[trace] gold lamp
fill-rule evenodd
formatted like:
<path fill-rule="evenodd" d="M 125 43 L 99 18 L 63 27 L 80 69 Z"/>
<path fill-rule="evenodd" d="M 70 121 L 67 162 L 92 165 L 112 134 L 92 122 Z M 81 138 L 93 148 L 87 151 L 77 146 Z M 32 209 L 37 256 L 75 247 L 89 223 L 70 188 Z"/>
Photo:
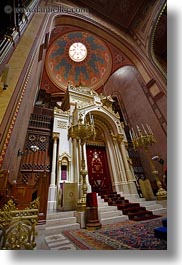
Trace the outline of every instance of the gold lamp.
<path fill-rule="evenodd" d="M 80 173 L 82 185 L 81 190 L 82 192 L 81 197 L 78 202 L 77 206 L 79 211 L 84 211 L 86 207 L 86 201 L 87 189 L 86 176 L 88 172 L 87 172 L 85 164 L 84 150 L 84 146 L 86 139 L 90 138 L 90 137 L 95 135 L 95 128 L 94 123 L 93 116 L 90 116 L 90 120 L 88 123 L 87 121 L 83 119 L 83 115 L 84 114 L 80 113 L 78 123 L 75 125 L 71 125 L 68 130 L 68 138 L 77 139 L 81 140 L 80 141 L 81 147 L 81 166 Z"/>
<path fill-rule="evenodd" d="M 137 130 L 136 133 L 133 128 L 130 131 L 130 136 L 135 150 L 140 149 L 144 149 L 151 167 L 153 177 L 155 178 L 157 185 L 158 188 L 157 197 L 158 200 L 163 200 L 167 199 L 167 192 L 162 186 L 162 184 L 159 178 L 159 176 L 158 172 L 155 168 L 153 161 L 150 157 L 148 151 L 149 146 L 151 146 L 156 143 L 156 140 L 151 128 L 147 123 L 145 128 L 143 124 L 142 125 L 142 130 L 138 125 L 136 126 Z"/>

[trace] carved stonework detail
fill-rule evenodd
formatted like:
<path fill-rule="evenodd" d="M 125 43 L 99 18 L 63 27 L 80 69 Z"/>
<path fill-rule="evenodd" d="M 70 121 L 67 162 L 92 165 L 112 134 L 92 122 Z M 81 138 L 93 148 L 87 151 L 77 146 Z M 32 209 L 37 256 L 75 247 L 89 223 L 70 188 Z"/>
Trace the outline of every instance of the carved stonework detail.
<path fill-rule="evenodd" d="M 64 159 L 62 158 L 67 158 L 69 162 L 70 160 L 71 162 L 71 157 L 67 152 L 63 152 L 65 153 L 62 153 L 59 157 L 58 161 L 60 162 Z"/>
<path fill-rule="evenodd" d="M 77 105 L 78 109 L 81 109 L 86 107 L 94 105 L 93 104 L 92 100 L 91 102 L 83 102 L 79 101 L 81 102 L 77 102 Z M 76 100 L 75 101 L 76 103 Z"/>
<path fill-rule="evenodd" d="M 116 141 L 121 144 L 122 143 L 126 144 L 125 143 L 125 140 L 124 142 L 125 137 L 124 134 L 120 134 L 116 135 L 112 133 L 114 132 L 111 132 L 111 134 L 114 144 Z"/>
<path fill-rule="evenodd" d="M 124 138 L 124 134 L 118 134 L 117 137 L 118 142 L 121 143 L 122 143 L 125 137 Z"/>
<path fill-rule="evenodd" d="M 112 132 L 111 131 L 111 135 L 114 143 L 116 143 L 117 139 L 117 135 L 116 135 Z"/>
<path fill-rule="evenodd" d="M 67 122 L 58 120 L 57 123 L 57 128 L 63 129 L 67 129 Z"/>
<path fill-rule="evenodd" d="M 70 115 L 70 110 L 66 111 L 63 111 L 63 110 L 56 107 L 54 109 L 54 114 L 61 114 L 66 115 Z"/>
<path fill-rule="evenodd" d="M 119 119 L 120 117 L 118 112 L 116 113 L 113 111 L 112 106 L 107 107 L 105 104 L 103 107 L 104 108 L 107 110 L 113 115 L 117 118 Z"/>
<path fill-rule="evenodd" d="M 90 95 L 98 95 L 98 93 L 92 89 L 89 89 L 91 88 L 80 86 L 78 87 L 74 86 L 76 87 L 72 86 L 69 86 L 69 90 L 71 90 L 79 92 L 83 94 Z"/>

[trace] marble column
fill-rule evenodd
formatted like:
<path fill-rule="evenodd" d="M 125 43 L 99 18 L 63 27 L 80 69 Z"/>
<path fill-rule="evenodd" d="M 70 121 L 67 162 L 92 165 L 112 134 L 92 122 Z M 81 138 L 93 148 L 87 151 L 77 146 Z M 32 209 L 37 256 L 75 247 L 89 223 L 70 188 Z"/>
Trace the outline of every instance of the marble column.
<path fill-rule="evenodd" d="M 48 203 L 48 210 L 51 210 L 49 211 L 56 209 L 57 194 L 56 177 L 56 170 L 57 152 L 57 142 L 59 137 L 59 133 L 53 133 L 52 137 L 54 141 L 53 146 L 52 166 L 51 175 L 51 180 L 49 188 Z"/>
<path fill-rule="evenodd" d="M 117 166 L 115 154 L 114 147 L 111 141 L 109 143 L 109 140 L 107 145 L 108 147 L 108 158 L 109 158 L 108 162 L 110 162 L 110 171 L 112 183 L 112 187 L 113 191 L 117 191 L 118 193 L 119 189 L 119 183 L 120 185 L 118 178 L 119 170 Z"/>
<path fill-rule="evenodd" d="M 63 161 L 58 161 L 58 171 L 57 180 L 57 184 L 58 186 L 61 182 L 61 167 L 62 163 L 61 162 Z"/>
<path fill-rule="evenodd" d="M 128 184 L 127 179 L 126 172 L 123 161 L 122 156 L 121 156 L 117 140 L 117 136 L 113 134 L 112 133 L 112 137 L 114 145 L 115 154 L 117 162 L 117 164 L 119 171 L 119 182 L 121 183 L 121 187 L 119 191 L 121 191 L 125 193 L 126 194 L 130 193 L 129 192 L 128 188 Z"/>

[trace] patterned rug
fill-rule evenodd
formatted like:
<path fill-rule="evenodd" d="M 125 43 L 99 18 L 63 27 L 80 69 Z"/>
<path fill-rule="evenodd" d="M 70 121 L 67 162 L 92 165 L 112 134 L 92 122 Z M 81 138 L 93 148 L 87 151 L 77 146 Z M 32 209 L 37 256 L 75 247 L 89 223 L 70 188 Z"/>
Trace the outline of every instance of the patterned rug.
<path fill-rule="evenodd" d="M 162 241 L 158 239 L 154 236 L 154 228 L 162 226 L 161 217 L 156 219 L 138 222 L 130 221 L 109 225 L 105 225 L 99 230 L 93 231 L 89 231 L 85 229 L 76 230 L 70 231 L 63 231 L 64 236 L 68 238 L 76 247 L 76 249 L 87 250 L 148 250 L 167 250 L 167 241 Z"/>

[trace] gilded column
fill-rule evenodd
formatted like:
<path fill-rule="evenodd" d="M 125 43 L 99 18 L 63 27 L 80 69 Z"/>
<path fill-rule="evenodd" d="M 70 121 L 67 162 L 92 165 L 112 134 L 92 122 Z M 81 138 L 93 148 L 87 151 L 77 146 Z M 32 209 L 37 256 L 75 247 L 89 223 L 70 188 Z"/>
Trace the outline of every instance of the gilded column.
<path fill-rule="evenodd" d="M 117 138 L 119 145 L 122 156 L 123 161 L 126 174 L 127 180 L 130 186 L 130 192 L 132 193 L 136 193 L 137 195 L 136 184 L 135 186 L 136 179 L 134 178 L 132 173 L 130 169 L 127 157 L 127 153 L 126 146 L 125 147 L 126 142 L 124 140 L 124 134 L 119 134 L 117 137 Z"/>
<path fill-rule="evenodd" d="M 88 173 L 87 159 L 86 146 L 86 145 L 85 143 L 83 150 L 84 151 L 85 163 L 85 168 Z M 89 178 L 87 173 L 86 177 L 87 189 L 87 193 L 91 192 L 92 190 L 91 191 L 91 186 L 89 182 Z"/>

